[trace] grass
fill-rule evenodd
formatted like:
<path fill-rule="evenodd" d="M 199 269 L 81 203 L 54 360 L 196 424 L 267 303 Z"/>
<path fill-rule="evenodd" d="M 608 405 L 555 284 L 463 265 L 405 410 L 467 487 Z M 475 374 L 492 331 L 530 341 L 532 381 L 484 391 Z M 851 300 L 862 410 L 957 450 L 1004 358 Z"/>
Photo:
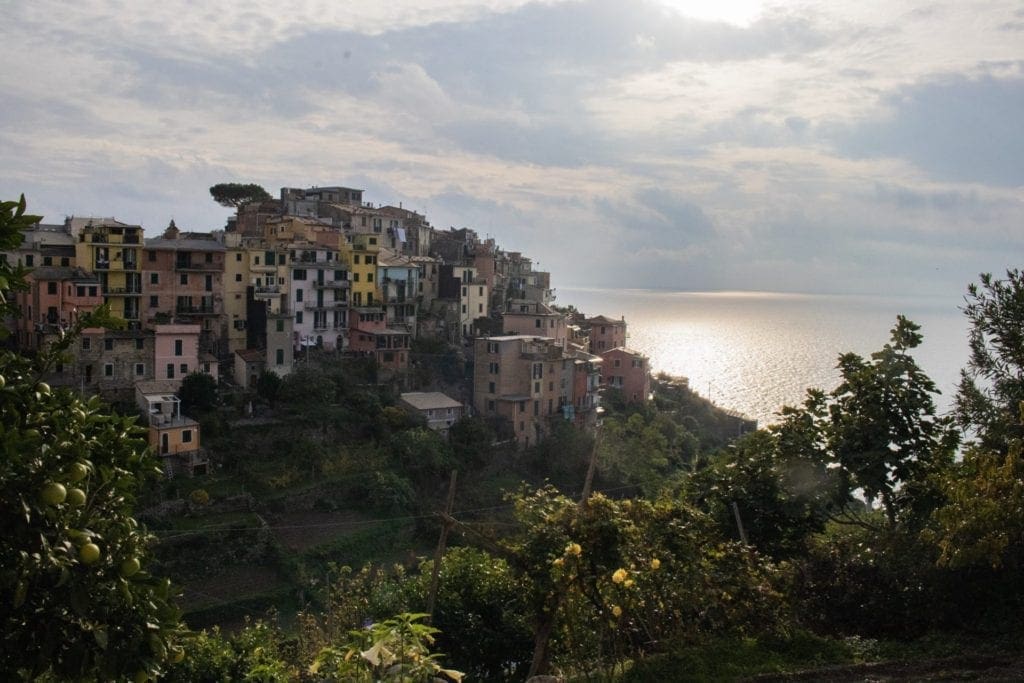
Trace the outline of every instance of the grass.
<path fill-rule="evenodd" d="M 807 632 L 799 631 L 787 637 L 735 638 L 720 638 L 698 645 L 681 646 L 669 652 L 636 660 L 632 668 L 620 679 L 622 683 L 637 683 L 654 680 L 675 681 L 730 681 L 767 673 L 783 673 L 824 666 L 857 663 L 855 652 L 843 641 L 823 638 Z"/>

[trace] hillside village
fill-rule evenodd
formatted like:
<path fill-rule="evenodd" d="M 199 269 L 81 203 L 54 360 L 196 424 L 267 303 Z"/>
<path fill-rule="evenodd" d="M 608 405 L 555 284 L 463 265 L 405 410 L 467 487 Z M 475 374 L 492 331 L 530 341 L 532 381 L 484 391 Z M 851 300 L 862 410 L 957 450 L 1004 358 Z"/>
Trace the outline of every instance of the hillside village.
<path fill-rule="evenodd" d="M 10 321 L 12 343 L 29 354 L 48 346 L 83 315 L 106 303 L 123 329 L 86 328 L 67 361 L 53 369 L 48 382 L 135 408 L 149 421 L 150 441 L 169 473 L 205 473 L 209 461 L 201 446 L 198 422 L 182 412 L 176 393 L 190 373 L 208 374 L 224 388 L 251 396 L 265 372 L 284 378 L 311 355 L 372 359 L 378 382 L 392 384 L 401 395 L 400 405 L 423 416 L 431 428 L 444 432 L 463 414 L 486 416 L 522 447 L 539 444 L 559 419 L 586 430 L 594 427 L 602 387 L 617 388 L 627 402 L 644 402 L 651 392 L 648 359 L 627 347 L 627 321 L 555 307 L 550 273 L 534 269 L 530 257 L 502 248 L 468 228 L 438 230 L 418 211 L 364 201 L 362 189 L 336 187 L 282 188 L 279 199 L 240 203 L 222 231 L 194 232 L 180 229 L 172 220 L 160 235 L 145 237 L 143 227 L 107 218 L 68 217 L 62 224 L 39 223 L 25 233 L 20 248 L 3 254 L 9 263 L 30 267 L 29 290 L 18 295 L 23 317 Z M 414 372 L 414 347 L 428 341 L 454 351 L 467 370 L 462 382 L 447 386 L 423 385 Z"/>

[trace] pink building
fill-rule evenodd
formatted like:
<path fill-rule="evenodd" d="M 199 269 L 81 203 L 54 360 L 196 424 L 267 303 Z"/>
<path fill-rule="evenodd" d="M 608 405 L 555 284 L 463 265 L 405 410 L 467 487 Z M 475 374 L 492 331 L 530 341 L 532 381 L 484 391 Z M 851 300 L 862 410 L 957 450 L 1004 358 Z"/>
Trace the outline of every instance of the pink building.
<path fill-rule="evenodd" d="M 604 386 L 620 390 L 626 402 L 642 402 L 647 400 L 651 390 L 651 386 L 648 359 L 640 353 L 624 347 L 619 347 L 601 353 L 602 361 L 601 375 Z"/>
<path fill-rule="evenodd" d="M 502 315 L 502 327 L 505 335 L 526 335 L 547 337 L 553 339 L 560 348 L 566 349 L 568 337 L 568 329 L 566 316 L 554 310 L 542 303 L 532 301 L 519 300 L 508 303 L 507 311 Z"/>
<path fill-rule="evenodd" d="M 358 308 L 351 311 L 349 326 L 349 351 L 374 356 L 379 368 L 387 370 L 405 370 L 408 366 L 410 342 L 410 333 L 403 329 L 392 329 L 387 327 L 383 310 L 379 308 Z"/>
<path fill-rule="evenodd" d="M 200 324 L 170 324 L 154 326 L 155 342 L 154 359 L 156 380 L 172 380 L 178 383 L 190 373 L 200 371 L 199 348 Z"/>
<path fill-rule="evenodd" d="M 590 352 L 601 356 L 605 351 L 626 346 L 627 328 L 624 318 L 619 320 L 612 319 L 600 315 L 586 320 L 590 327 Z"/>
<path fill-rule="evenodd" d="M 29 291 L 17 293 L 17 301 L 23 315 L 16 319 L 18 348 L 39 350 L 45 344 L 49 335 L 53 335 L 75 323 L 80 315 L 93 310 L 104 302 L 98 278 L 78 268 L 42 266 L 36 268 L 28 275 Z"/>

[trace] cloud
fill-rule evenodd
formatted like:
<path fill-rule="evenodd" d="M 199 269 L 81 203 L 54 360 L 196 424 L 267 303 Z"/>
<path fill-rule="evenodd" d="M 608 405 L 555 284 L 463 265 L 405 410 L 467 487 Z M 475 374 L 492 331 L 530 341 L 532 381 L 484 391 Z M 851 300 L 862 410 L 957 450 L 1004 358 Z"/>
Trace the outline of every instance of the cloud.
<path fill-rule="evenodd" d="M 1024 121 L 1024 77 L 1002 78 L 983 76 L 976 78 L 954 75 L 904 88 L 884 98 L 889 115 L 836 132 L 834 137 L 840 153 L 859 158 L 875 156 L 894 156 L 907 159 L 937 179 L 1015 186 L 1024 186 L 1024 140 L 1019 122 Z"/>

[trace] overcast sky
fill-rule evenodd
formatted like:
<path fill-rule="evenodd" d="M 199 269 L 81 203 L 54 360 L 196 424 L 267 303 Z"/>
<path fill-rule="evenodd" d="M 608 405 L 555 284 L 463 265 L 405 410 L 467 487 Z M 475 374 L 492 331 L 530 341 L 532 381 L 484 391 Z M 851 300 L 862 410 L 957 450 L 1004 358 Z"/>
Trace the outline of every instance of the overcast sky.
<path fill-rule="evenodd" d="M 1019 2 L 885 2 L 629 1 L 402 0 L 351 2 L 249 0 L 235 3 L 13 0 L 5 3 L 0 32 L 0 199 L 26 194 L 31 209 L 58 223 L 66 214 L 114 216 L 157 235 L 172 217 L 182 229 L 221 229 L 229 212 L 209 199 L 208 186 L 223 181 L 257 182 L 276 196 L 281 186 L 343 185 L 364 188 L 367 201 L 398 204 L 425 212 L 435 227 L 471 227 L 535 258 L 559 286 L 861 293 L 907 292 L 959 297 L 978 273 L 1019 266 L 1024 252 L 1024 6 Z"/>

